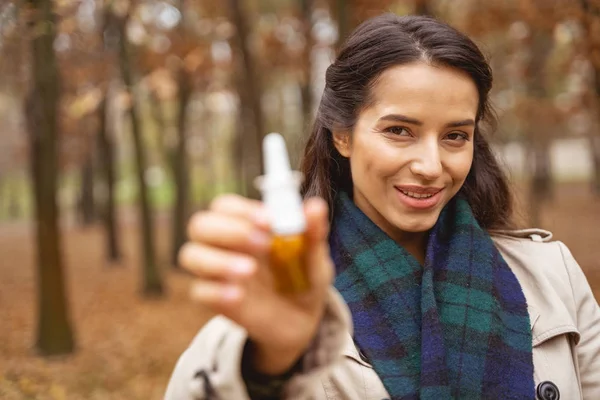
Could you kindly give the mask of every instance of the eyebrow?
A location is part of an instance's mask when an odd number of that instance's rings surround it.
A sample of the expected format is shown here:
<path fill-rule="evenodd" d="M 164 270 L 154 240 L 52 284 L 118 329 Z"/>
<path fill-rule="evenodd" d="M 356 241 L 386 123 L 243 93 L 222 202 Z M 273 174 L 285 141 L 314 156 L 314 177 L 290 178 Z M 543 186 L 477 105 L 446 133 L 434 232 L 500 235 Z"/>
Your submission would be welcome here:
<path fill-rule="evenodd" d="M 382 117 L 378 120 L 381 121 L 402 122 L 420 126 L 424 125 L 422 121 L 399 114 L 390 114 Z M 463 120 L 450 122 L 445 125 L 446 128 L 452 128 L 466 126 L 474 126 L 476 122 L 472 119 L 465 119 Z"/>

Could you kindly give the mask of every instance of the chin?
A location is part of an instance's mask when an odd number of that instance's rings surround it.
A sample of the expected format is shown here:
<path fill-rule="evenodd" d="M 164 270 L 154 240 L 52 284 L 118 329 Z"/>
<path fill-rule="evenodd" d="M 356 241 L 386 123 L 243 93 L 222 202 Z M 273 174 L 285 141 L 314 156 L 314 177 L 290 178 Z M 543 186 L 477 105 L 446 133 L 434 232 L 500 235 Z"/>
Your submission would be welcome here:
<path fill-rule="evenodd" d="M 430 231 L 437 221 L 439 214 L 438 212 L 420 214 L 406 213 L 398 213 L 393 216 L 391 220 L 396 228 L 404 232 L 413 233 L 418 233 Z"/>
<path fill-rule="evenodd" d="M 412 217 L 401 216 L 397 219 L 397 223 L 395 224 L 396 228 L 402 231 L 410 233 L 420 233 L 428 231 L 432 229 L 435 224 L 437 220 L 437 216 L 424 216 L 420 218 Z"/>
<path fill-rule="evenodd" d="M 420 225 L 414 224 L 416 225 L 404 226 L 398 226 L 398 229 L 404 232 L 411 233 L 420 233 L 427 232 L 433 228 L 433 225 L 418 224 Z"/>

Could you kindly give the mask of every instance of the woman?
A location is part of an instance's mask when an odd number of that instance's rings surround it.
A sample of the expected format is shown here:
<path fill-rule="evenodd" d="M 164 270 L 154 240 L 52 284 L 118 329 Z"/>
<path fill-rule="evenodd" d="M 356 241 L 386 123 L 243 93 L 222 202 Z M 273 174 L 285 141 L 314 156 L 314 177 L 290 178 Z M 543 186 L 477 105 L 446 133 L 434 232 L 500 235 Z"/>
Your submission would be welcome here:
<path fill-rule="evenodd" d="M 219 315 L 206 324 L 179 360 L 167 390 L 166 399 L 259 399 L 272 398 L 301 399 L 481 399 L 600 399 L 600 311 L 584 275 L 567 248 L 542 229 L 513 230 L 510 222 L 511 196 L 506 179 L 493 156 L 483 129 L 493 120 L 488 98 L 492 83 L 491 70 L 475 43 L 449 26 L 430 18 L 384 15 L 365 22 L 351 36 L 327 72 L 325 89 L 302 165 L 309 246 L 308 261 L 312 290 L 298 297 L 285 297 L 273 291 L 265 261 L 270 241 L 268 222 L 261 203 L 234 196 L 216 198 L 208 211 L 197 214 L 189 224 L 190 241 L 181 252 L 181 263 L 198 277 L 192 289 L 193 298 Z"/>

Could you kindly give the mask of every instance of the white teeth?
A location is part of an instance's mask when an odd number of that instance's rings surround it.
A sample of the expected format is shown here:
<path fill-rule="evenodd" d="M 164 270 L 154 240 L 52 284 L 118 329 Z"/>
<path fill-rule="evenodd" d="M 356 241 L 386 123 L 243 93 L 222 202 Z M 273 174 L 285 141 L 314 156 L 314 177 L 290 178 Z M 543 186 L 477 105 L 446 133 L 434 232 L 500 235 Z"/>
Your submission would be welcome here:
<path fill-rule="evenodd" d="M 401 190 L 402 193 L 410 197 L 421 199 L 429 198 L 433 196 L 433 194 L 421 194 L 407 191 Z"/>

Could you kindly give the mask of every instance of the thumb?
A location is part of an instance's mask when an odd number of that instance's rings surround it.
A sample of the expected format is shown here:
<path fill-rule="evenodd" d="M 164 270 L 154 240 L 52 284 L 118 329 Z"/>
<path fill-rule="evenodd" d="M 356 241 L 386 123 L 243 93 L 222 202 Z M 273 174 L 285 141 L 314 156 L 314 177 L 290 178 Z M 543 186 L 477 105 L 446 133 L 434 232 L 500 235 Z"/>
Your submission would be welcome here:
<path fill-rule="evenodd" d="M 333 263 L 331 260 L 328 241 L 329 227 L 329 223 L 328 204 L 321 198 L 315 197 L 307 200 L 304 207 L 306 222 L 307 256 L 307 264 L 310 280 L 314 287 L 318 287 L 329 286 L 333 277 Z"/>
<path fill-rule="evenodd" d="M 320 245 L 323 242 L 327 242 L 327 238 L 329 231 L 328 205 L 322 198 L 316 197 L 311 197 L 305 203 L 304 210 L 306 221 L 306 233 L 308 241 L 308 245 L 312 247 Z"/>

